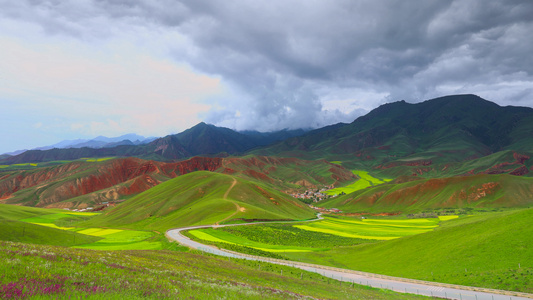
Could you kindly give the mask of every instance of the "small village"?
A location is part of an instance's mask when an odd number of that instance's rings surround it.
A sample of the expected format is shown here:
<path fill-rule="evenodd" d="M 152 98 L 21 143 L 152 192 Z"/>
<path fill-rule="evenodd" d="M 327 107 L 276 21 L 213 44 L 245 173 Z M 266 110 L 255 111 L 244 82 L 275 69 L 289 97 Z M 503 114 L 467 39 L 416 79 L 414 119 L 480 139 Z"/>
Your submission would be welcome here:
<path fill-rule="evenodd" d="M 341 213 L 342 211 L 336 208 L 327 208 L 317 207 L 311 204 L 316 203 L 320 201 L 334 197 L 338 195 L 329 195 L 325 193 L 328 190 L 335 188 L 334 185 L 330 185 L 324 187 L 320 189 L 309 189 L 304 192 L 300 193 L 294 193 L 290 195 L 293 197 L 301 200 L 305 203 L 309 205 L 309 207 L 313 209 L 318 212 L 325 213 Z"/>
<path fill-rule="evenodd" d="M 330 189 L 332 189 L 335 187 L 332 185 L 328 186 L 326 186 L 320 189 L 309 189 L 304 192 L 300 193 L 295 193 L 291 194 L 291 196 L 298 199 L 303 199 L 310 200 L 312 201 L 305 201 L 303 202 L 310 203 L 315 203 L 329 198 L 333 196 L 331 196 L 324 193 L 324 192 Z"/>

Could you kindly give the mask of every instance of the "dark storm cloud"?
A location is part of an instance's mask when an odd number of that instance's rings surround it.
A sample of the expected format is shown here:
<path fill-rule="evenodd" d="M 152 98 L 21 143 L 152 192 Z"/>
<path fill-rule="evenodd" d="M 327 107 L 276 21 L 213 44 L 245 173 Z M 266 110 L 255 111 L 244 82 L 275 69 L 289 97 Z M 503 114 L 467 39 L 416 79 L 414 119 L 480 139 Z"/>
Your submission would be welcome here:
<path fill-rule="evenodd" d="M 218 75 L 231 90 L 228 94 L 211 100 L 215 108 L 205 116 L 206 121 L 240 129 L 257 128 L 264 130 L 284 128 L 314 127 L 342 121 L 351 121 L 365 109 L 371 109 L 384 102 L 403 99 L 417 101 L 452 93 L 475 93 L 502 104 L 516 104 L 533 106 L 533 38 L 533 1 L 494 1 L 474 0 L 440 1 L 303 1 L 88 1 L 82 2 L 40 1 L 5 3 L 2 14 L 6 17 L 23 19 L 40 24 L 47 32 L 96 39 L 100 36 L 120 35 L 123 30 L 135 32 L 135 28 L 144 28 L 157 34 L 161 31 L 179 33 L 185 42 L 175 43 L 169 41 L 168 50 L 174 59 L 187 63 L 202 72 Z M 325 104 L 331 99 L 351 101 L 351 107 L 325 110 Z M 352 90 L 353 97 L 346 96 Z"/>

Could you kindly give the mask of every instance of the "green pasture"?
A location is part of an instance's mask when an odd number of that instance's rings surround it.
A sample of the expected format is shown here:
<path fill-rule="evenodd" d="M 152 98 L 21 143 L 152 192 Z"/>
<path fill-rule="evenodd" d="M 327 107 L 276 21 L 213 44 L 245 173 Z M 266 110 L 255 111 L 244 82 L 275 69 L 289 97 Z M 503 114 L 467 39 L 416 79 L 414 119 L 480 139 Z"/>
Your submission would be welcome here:
<path fill-rule="evenodd" d="M 199 239 L 207 241 L 227 243 L 232 244 L 244 246 L 264 251 L 275 252 L 298 252 L 321 251 L 327 250 L 327 248 L 321 248 L 300 247 L 292 246 L 274 245 L 263 243 L 257 242 L 238 236 L 232 234 L 226 231 L 209 228 L 207 229 L 200 229 L 189 231 L 189 233 Z"/>
<path fill-rule="evenodd" d="M 102 158 L 80 158 L 79 160 L 85 161 L 88 162 L 100 162 L 110 160 L 115 158 L 117 157 L 104 157 Z"/>
<path fill-rule="evenodd" d="M 4 165 L 0 165 L 0 169 L 11 168 L 29 167 L 36 167 L 39 165 L 36 163 L 22 163 L 20 164 Z"/>
<path fill-rule="evenodd" d="M 7 165 L 0 165 L 0 171 L 8 171 L 27 170 L 31 170 L 39 168 L 52 166 L 71 162 L 72 161 L 64 160 L 57 160 L 59 161 L 54 161 L 35 163 L 22 163 Z"/>
<path fill-rule="evenodd" d="M 325 191 L 325 194 L 330 195 L 338 195 L 342 193 L 347 194 L 373 186 L 381 184 L 389 181 L 392 179 L 382 179 L 376 178 L 370 175 L 369 172 L 360 170 L 354 170 L 353 173 L 360 178 L 353 183 L 344 187 L 340 187 L 332 189 Z"/>
<path fill-rule="evenodd" d="M 171 179 L 135 196 L 113 209 L 78 225 L 88 227 L 117 227 L 135 230 L 154 230 L 162 232 L 172 228 L 194 225 L 213 224 L 220 222 L 242 222 L 242 219 L 300 220 L 313 218 L 314 212 L 304 204 L 285 194 L 268 187 L 257 181 L 246 180 L 228 175 L 203 171 L 197 171 Z"/>
<path fill-rule="evenodd" d="M 235 227 L 223 227 L 216 229 L 200 229 L 189 231 L 189 235 L 198 240 L 216 243 L 224 243 L 248 247 L 264 251 L 285 253 L 298 252 L 309 252 L 326 251 L 339 246 L 351 246 L 360 244 L 373 243 L 378 241 L 396 239 L 402 237 L 419 234 L 430 231 L 439 226 L 440 219 L 409 219 L 405 220 L 375 219 L 364 219 L 346 218 L 342 219 L 326 217 L 323 220 L 295 225 L 258 225 Z"/>
<path fill-rule="evenodd" d="M 325 233 L 347 237 L 363 239 L 380 240 L 387 240 L 394 239 L 406 236 L 418 234 L 433 230 L 434 228 L 438 227 L 439 219 L 415 219 L 399 220 L 377 219 L 342 219 L 326 217 L 323 220 L 302 225 L 293 225 L 296 227 L 305 230 Z"/>
<path fill-rule="evenodd" d="M 79 248 L 98 250 L 156 250 L 161 249 L 162 246 L 160 242 L 153 242 L 146 240 L 153 237 L 155 233 L 144 231 L 123 230 L 109 229 L 101 229 L 93 232 L 85 233 L 84 234 L 101 237 L 102 239 L 96 242 L 89 244 L 74 247 Z M 96 228 L 91 228 L 86 230 L 93 230 Z M 83 233 L 83 231 L 79 232 Z"/>
<path fill-rule="evenodd" d="M 85 244 L 76 243 L 76 248 L 81 248 L 99 250 L 151 250 L 162 249 L 162 243 L 159 241 L 147 241 L 155 236 L 153 232 L 143 231 L 127 230 L 107 228 L 89 228 L 69 227 L 59 226 L 67 221 L 74 217 L 87 216 L 89 217 L 97 215 L 100 213 L 81 212 L 63 211 L 59 213 L 43 215 L 33 217 L 20 220 L 20 221 L 49 228 L 65 231 L 69 231 L 74 232 L 81 236 L 96 237 L 89 242 Z"/>
<path fill-rule="evenodd" d="M 94 243 L 101 239 L 95 236 L 91 236 L 49 227 L 44 227 L 39 225 L 13 220 L 0 219 L 0 240 L 27 243 L 52 245 L 69 247 Z"/>
<path fill-rule="evenodd" d="M 533 293 L 533 228 L 533 208 L 478 214 L 459 218 L 445 217 L 440 219 L 449 219 L 433 230 L 420 234 L 370 244 L 333 248 L 327 251 L 317 252 L 283 253 L 289 259 L 387 275 L 432 281 Z"/>
<path fill-rule="evenodd" d="M 117 157 L 105 157 L 101 158 L 82 158 L 75 160 L 59 160 L 51 161 L 36 163 L 22 163 L 7 165 L 0 165 L 0 170 L 3 171 L 30 170 L 38 168 L 54 166 L 72 162 L 74 161 L 95 162 L 101 162 L 109 160 L 116 158 Z"/>
<path fill-rule="evenodd" d="M 46 209 L 30 207 L 13 205 L 4 204 L 0 204 L 0 219 L 13 220 L 19 220 L 34 217 L 50 214 L 55 214 L 64 212 L 64 210 L 54 209 Z"/>
<path fill-rule="evenodd" d="M 155 251 L 151 250 L 107 251 L 98 251 L 41 245 L 37 245 L 0 241 L 0 299 L 13 299 L 13 294 L 20 292 L 30 294 L 15 299 L 178 299 L 355 299 L 427 299 L 427 297 L 398 293 L 334 281 L 318 274 L 290 267 L 266 263 L 205 255 L 197 251 Z"/>
<path fill-rule="evenodd" d="M 429 210 L 464 209 L 486 210 L 491 209 L 503 209 L 515 207 L 525 208 L 531 206 L 532 201 L 530 188 L 533 184 L 533 178 L 506 174 L 477 174 L 479 175 L 444 178 L 423 179 L 375 186 L 353 192 L 353 193 L 332 198 L 319 202 L 317 206 L 327 208 L 337 208 L 346 213 L 358 213 L 362 212 L 375 213 L 391 212 L 418 213 Z"/>

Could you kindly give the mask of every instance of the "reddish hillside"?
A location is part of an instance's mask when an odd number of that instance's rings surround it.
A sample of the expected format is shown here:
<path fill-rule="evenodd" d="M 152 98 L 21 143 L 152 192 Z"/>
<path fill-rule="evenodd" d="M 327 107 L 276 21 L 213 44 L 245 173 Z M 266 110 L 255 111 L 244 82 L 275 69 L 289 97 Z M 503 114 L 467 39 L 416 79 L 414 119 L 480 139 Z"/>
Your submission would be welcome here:
<path fill-rule="evenodd" d="M 530 205 L 533 201 L 530 197 L 533 193 L 533 178 L 515 176 L 507 174 L 492 175 L 481 174 L 472 176 L 430 179 L 405 182 L 396 184 L 392 183 L 370 188 L 323 202 L 318 205 L 328 208 L 335 207 L 347 212 L 407 212 L 428 209 L 436 209 L 470 207 L 484 208 L 493 207 L 522 207 Z"/>
<path fill-rule="evenodd" d="M 296 158 L 291 158 L 260 156 L 251 156 L 253 157 L 231 158 L 224 159 L 222 172 L 229 174 L 236 174 L 270 183 L 278 186 L 284 189 L 299 188 L 297 187 L 314 188 L 332 185 L 337 185 L 355 180 L 353 173 L 341 166 L 330 163 L 324 160 L 309 161 Z"/>
<path fill-rule="evenodd" d="M 126 158 L 112 160 L 100 163 L 80 162 L 74 162 L 59 166 L 27 171 L 15 172 L 4 176 L 0 181 L 0 198 L 4 199 L 2 203 L 17 203 L 42 207 L 72 198 L 103 190 L 120 185 L 111 192 L 108 200 L 112 200 L 118 196 L 140 193 L 158 184 L 164 180 L 199 170 L 216 171 L 221 165 L 222 158 L 195 157 L 188 160 L 174 163 L 168 163 L 149 161 L 136 158 Z"/>
<path fill-rule="evenodd" d="M 103 202 L 113 201 L 122 199 L 126 196 L 137 194 L 147 190 L 169 179 L 196 171 L 204 171 L 221 172 L 254 179 L 277 186 L 283 189 L 297 188 L 303 183 L 307 188 L 312 187 L 335 184 L 354 180 L 353 173 L 339 166 L 323 161 L 306 161 L 294 158 L 252 157 L 241 158 L 195 157 L 184 161 L 167 163 L 154 161 L 149 161 L 137 158 L 122 158 L 100 162 L 77 161 L 54 167 L 41 168 L 29 171 L 20 171 L 7 173 L 0 178 L 0 202 L 5 203 L 44 207 L 71 208 L 82 208 L 97 205 Z"/>

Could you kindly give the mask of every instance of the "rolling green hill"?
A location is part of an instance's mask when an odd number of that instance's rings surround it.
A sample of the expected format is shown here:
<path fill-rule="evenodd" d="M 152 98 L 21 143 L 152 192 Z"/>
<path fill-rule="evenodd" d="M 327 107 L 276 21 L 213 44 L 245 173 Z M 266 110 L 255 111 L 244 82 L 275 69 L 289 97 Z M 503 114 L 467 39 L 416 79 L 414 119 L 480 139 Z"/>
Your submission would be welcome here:
<path fill-rule="evenodd" d="M 343 161 L 348 168 L 368 170 L 380 165 L 391 164 L 414 166 L 427 166 L 435 164 L 461 162 L 485 156 L 503 150 L 530 151 L 533 145 L 533 109 L 522 107 L 502 107 L 474 95 L 455 95 L 425 101 L 420 103 L 412 104 L 401 101 L 382 105 L 364 116 L 360 117 L 350 124 L 335 126 L 310 132 L 302 136 L 289 139 L 274 145 L 253 151 L 254 153 L 264 155 L 295 156 L 307 158 L 323 158 L 334 161 Z"/>
<path fill-rule="evenodd" d="M 166 162 L 149 161 L 136 158 L 114 158 L 84 159 L 68 162 L 44 163 L 32 164 L 24 170 L 14 169 L 10 166 L 3 169 L 10 169 L 0 175 L 0 203 L 15 204 L 52 208 L 102 208 L 105 204 L 124 201 L 160 183 L 175 177 L 192 172 L 204 170 L 234 175 L 253 181 L 259 180 L 269 187 L 288 192 L 296 190 L 343 184 L 353 181 L 355 177 L 350 171 L 338 165 L 330 163 L 324 160 L 308 161 L 295 158 L 286 158 L 248 156 L 223 158 L 213 157 L 197 157 L 177 162 Z"/>
<path fill-rule="evenodd" d="M 101 238 L 86 235 L 33 224 L 25 222 L 19 221 L 23 219 L 32 218 L 54 214 L 63 211 L 28 207 L 0 204 L 0 240 L 27 243 L 52 245 L 63 246 L 74 246 L 97 242 Z"/>
<path fill-rule="evenodd" d="M 289 258 L 328 265 L 401 277 L 466 285 L 533 293 L 533 262 L 531 258 L 533 254 L 533 227 L 531 223 L 533 216 L 533 209 L 517 210 L 464 217 L 447 221 L 440 227 L 425 233 L 388 241 L 349 247 L 339 247 L 326 252 L 284 253 Z"/>
<path fill-rule="evenodd" d="M 78 246 L 96 242 L 101 239 L 101 238 L 53 228 L 28 223 L 19 221 L 9 220 L 2 220 L 0 222 L 0 240 L 36 244 L 40 244 L 62 246 Z"/>
<path fill-rule="evenodd" d="M 347 213 L 362 212 L 380 213 L 385 212 L 400 212 L 404 213 L 417 212 L 425 210 L 441 210 L 449 208 L 495 208 L 528 207 L 533 205 L 533 178 L 516 176 L 507 174 L 493 175 L 480 174 L 471 176 L 427 179 L 423 179 L 399 183 L 392 182 L 364 189 L 345 195 L 325 200 L 316 204 L 316 206 L 327 208 L 337 208 Z"/>
<path fill-rule="evenodd" d="M 198 171 L 172 179 L 136 196 L 99 216 L 77 225 L 91 227 L 103 227 L 110 226 L 137 229 L 144 229 L 164 231 L 171 228 L 192 225 L 255 219 L 287 219 L 294 220 L 309 219 L 314 217 L 314 212 L 302 203 L 284 194 L 269 188 L 258 182 L 250 181 L 228 175 L 202 171 Z"/>

